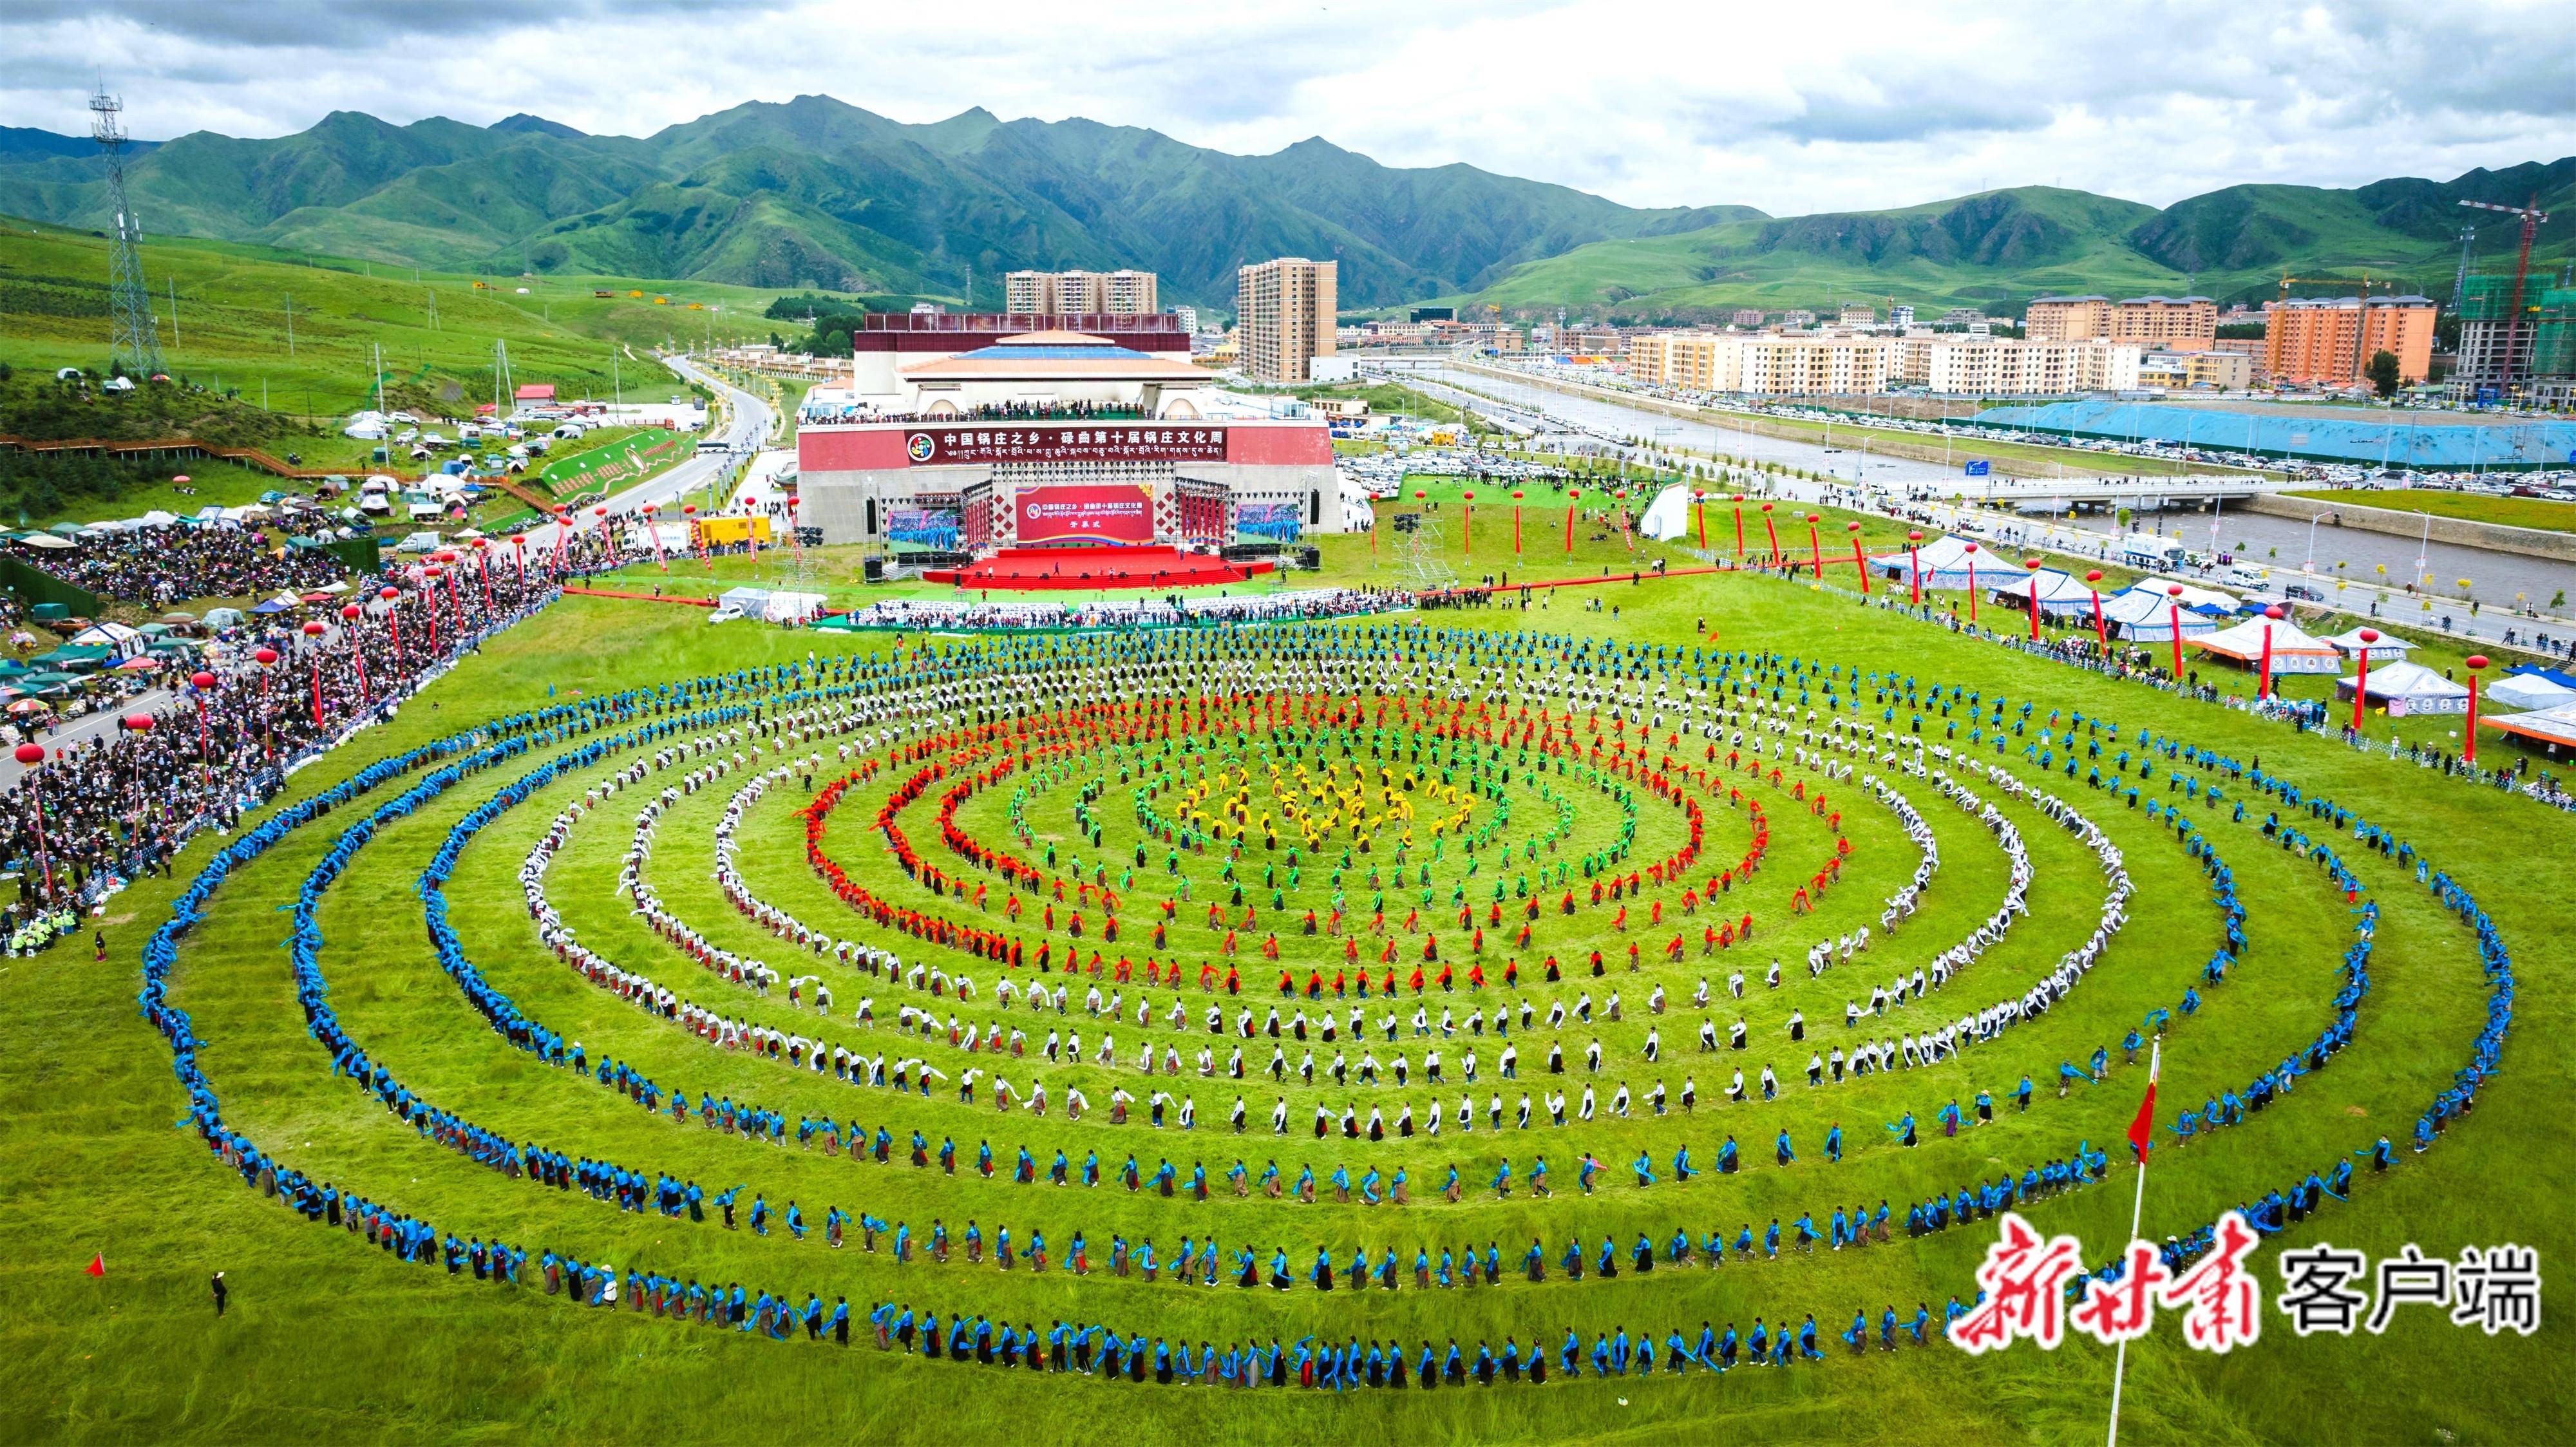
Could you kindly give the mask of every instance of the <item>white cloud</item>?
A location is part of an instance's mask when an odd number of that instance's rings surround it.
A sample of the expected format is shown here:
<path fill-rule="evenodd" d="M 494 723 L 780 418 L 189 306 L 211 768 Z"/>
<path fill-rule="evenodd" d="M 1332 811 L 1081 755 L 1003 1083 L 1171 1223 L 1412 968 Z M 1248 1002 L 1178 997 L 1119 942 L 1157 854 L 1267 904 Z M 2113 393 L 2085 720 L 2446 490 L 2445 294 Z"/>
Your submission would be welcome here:
<path fill-rule="evenodd" d="M 1650 205 L 1749 203 L 1780 214 L 1909 204 L 1993 186 L 2051 182 L 2160 204 L 2240 181 L 2350 185 L 2401 173 L 2436 176 L 2576 153 L 2576 96 L 2550 4 L 2424 6 L 2379 0 L 2296 6 L 2231 3 L 1926 5 L 1893 0 L 1745 7 L 1607 0 L 1576 4 L 1226 6 L 1151 0 L 1085 10 L 1031 0 L 982 0 L 966 27 L 952 10 L 780 1 L 770 10 L 701 0 L 569 0 L 546 7 L 354 5 L 327 0 L 187 0 L 96 9 L 44 0 L 0 8 L 0 122 L 78 131 L 94 74 L 124 93 L 136 134 L 283 135 L 341 108 L 405 122 L 435 113 L 482 124 L 525 110 L 589 130 L 641 135 L 742 101 L 822 92 L 902 121 L 933 121 L 967 108 L 1150 127 L 1192 144 L 1263 153 L 1315 134 L 1393 165 L 1471 164 Z"/>

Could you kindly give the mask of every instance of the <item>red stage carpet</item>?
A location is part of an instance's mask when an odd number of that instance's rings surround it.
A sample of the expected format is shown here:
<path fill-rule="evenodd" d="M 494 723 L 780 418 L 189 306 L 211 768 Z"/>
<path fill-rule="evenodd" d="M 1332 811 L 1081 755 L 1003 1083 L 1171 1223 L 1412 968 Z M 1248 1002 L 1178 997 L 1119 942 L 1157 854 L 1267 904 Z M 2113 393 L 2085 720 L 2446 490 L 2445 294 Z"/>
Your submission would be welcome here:
<path fill-rule="evenodd" d="M 963 569 L 927 571 L 923 575 L 928 581 L 950 583 L 966 589 L 1031 590 L 1170 589 L 1238 583 L 1273 569 L 1268 561 L 1231 564 L 1218 557 L 1185 553 L 1170 547 L 1006 548 Z"/>

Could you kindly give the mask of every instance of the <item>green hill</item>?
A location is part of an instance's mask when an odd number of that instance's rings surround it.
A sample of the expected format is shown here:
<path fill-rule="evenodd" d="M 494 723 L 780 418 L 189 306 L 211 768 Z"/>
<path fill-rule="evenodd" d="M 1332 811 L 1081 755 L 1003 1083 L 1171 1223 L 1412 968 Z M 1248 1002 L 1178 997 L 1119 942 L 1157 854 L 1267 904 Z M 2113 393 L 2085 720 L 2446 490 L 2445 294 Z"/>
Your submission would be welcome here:
<path fill-rule="evenodd" d="M 152 236 L 141 249 L 169 372 L 292 416 L 337 417 L 363 404 L 374 391 L 370 360 L 380 347 L 388 386 L 424 403 L 463 406 L 490 399 L 495 342 L 505 342 L 515 383 L 555 383 L 567 393 L 605 394 L 618 383 L 668 391 L 670 375 L 646 353 L 667 341 L 761 339 L 783 325 L 761 319 L 773 292 L 697 282 L 666 283 L 621 276 L 565 275 L 526 278 L 439 272 L 231 243 Z M 108 335 L 106 241 L 92 234 L 10 220 L 0 226 L 0 360 L 23 372 L 104 367 Z"/>
<path fill-rule="evenodd" d="M 2186 199 L 2164 210 L 2058 188 L 2017 188 L 1894 210 L 1727 222 L 1669 236 L 1602 241 L 1527 264 L 1453 300 L 1520 310 L 1574 304 L 1642 318 L 1711 319 L 1735 307 L 1822 308 L 1841 300 L 2015 312 L 2032 296 L 2071 291 L 2196 291 L 2226 301 L 2258 302 L 2277 295 L 2281 276 L 2391 279 L 2402 289 L 2448 298 L 2459 253 L 2457 230 L 2464 221 L 2482 226 L 2477 265 L 2492 270 L 2509 251 L 2514 233 L 2510 218 L 2460 209 L 2460 199 L 2521 201 L 2535 192 L 2561 216 L 2542 228 L 2534 256 L 2552 264 L 2576 253 L 2576 157 L 2555 163 L 2468 174 L 2448 184 L 2400 178 L 2349 191 L 2278 185 L 2237 186 Z"/>
<path fill-rule="evenodd" d="M 1823 306 L 1844 298 L 2004 309 L 2051 290 L 2197 289 L 2232 301 L 2272 294 L 2280 276 L 2394 276 L 2403 286 L 2447 297 L 2461 222 L 2479 221 L 2488 264 L 2511 246 L 2506 219 L 2459 209 L 2460 199 L 2517 202 L 2535 193 L 2559 211 L 2540 241 L 2543 259 L 2566 257 L 2576 236 L 2576 158 L 2467 173 L 2448 182 L 2398 177 L 2348 191 L 2278 185 L 2232 186 L 2159 209 L 2076 190 L 2027 186 L 1901 208 L 1777 218 L 1743 205 L 1638 210 L 1572 189 L 1457 166 L 1392 168 L 1314 137 L 1267 156 L 1237 156 L 1090 119 L 1005 121 L 979 108 L 930 125 L 904 124 L 820 95 L 733 107 L 642 137 L 594 136 L 524 113 L 484 128 L 435 117 L 401 126 L 343 110 L 292 136 L 248 140 L 200 132 L 138 149 L 128 167 L 136 207 L 149 230 L 444 271 L 627 276 L 773 289 L 929 295 L 997 307 L 1007 270 L 1136 267 L 1157 271 L 1165 300 L 1229 308 L 1239 264 L 1288 253 L 1338 259 L 1341 303 L 1354 312 L 1443 299 L 1545 313 L 1563 305 L 1686 319 L 1744 306 Z M 99 161 L 80 137 L 0 130 L 0 211 L 90 230 L 107 222 Z"/>

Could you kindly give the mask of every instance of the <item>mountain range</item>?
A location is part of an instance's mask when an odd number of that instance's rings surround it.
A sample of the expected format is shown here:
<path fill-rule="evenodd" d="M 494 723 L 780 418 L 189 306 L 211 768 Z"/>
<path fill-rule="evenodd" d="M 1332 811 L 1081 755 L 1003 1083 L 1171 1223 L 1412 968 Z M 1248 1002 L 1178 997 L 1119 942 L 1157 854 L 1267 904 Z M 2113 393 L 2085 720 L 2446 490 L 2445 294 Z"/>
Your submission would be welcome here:
<path fill-rule="evenodd" d="M 2274 185 L 2231 186 L 2160 209 L 2075 190 L 2027 186 L 1893 210 L 1777 218 L 1745 205 L 1647 209 L 1470 167 L 1391 168 L 1316 137 L 1267 156 L 1237 156 L 1087 119 L 1004 121 L 979 108 L 929 125 L 902 124 L 825 96 L 738 106 L 640 138 L 592 135 L 525 113 L 483 128 L 436 117 L 401 126 L 345 110 L 285 138 L 245 139 L 200 132 L 133 148 L 127 179 L 145 229 L 448 270 L 617 275 L 849 292 L 948 295 L 996 306 L 1005 270 L 1138 267 L 1159 272 L 1164 300 L 1230 307 L 1237 265 L 1289 253 L 1339 259 L 1342 307 L 1358 311 L 1429 300 L 1671 316 L 1882 296 L 1923 305 L 2009 306 L 2044 291 L 2195 288 L 2228 299 L 2269 293 L 2275 277 L 2372 274 L 2447 297 L 2463 221 L 2480 225 L 2482 266 L 2511 246 L 2509 218 L 2459 209 L 2458 200 L 2557 203 L 2538 254 L 2553 261 L 2576 239 L 2576 157 L 2433 181 L 2401 177 L 2350 190 Z M 86 138 L 0 126 L 0 213 L 91 229 L 107 224 L 101 163 Z"/>

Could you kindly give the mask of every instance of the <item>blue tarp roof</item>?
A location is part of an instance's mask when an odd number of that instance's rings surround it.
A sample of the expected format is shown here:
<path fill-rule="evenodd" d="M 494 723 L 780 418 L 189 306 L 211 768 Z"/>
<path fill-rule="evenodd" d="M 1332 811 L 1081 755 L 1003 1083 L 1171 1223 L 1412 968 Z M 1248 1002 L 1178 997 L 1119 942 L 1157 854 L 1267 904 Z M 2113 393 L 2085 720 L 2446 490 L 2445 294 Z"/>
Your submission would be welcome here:
<path fill-rule="evenodd" d="M 2191 447 L 2357 464 L 2447 470 L 2478 467 L 2565 467 L 2576 457 L 2576 423 L 2556 422 L 2482 425 L 2428 418 L 2414 422 L 2402 411 L 2382 420 L 2343 419 L 2306 415 L 2260 414 L 2199 407 L 2087 400 L 1982 410 L 1972 421 L 1979 426 L 2021 428 L 2072 436 L 2166 441 Z"/>

